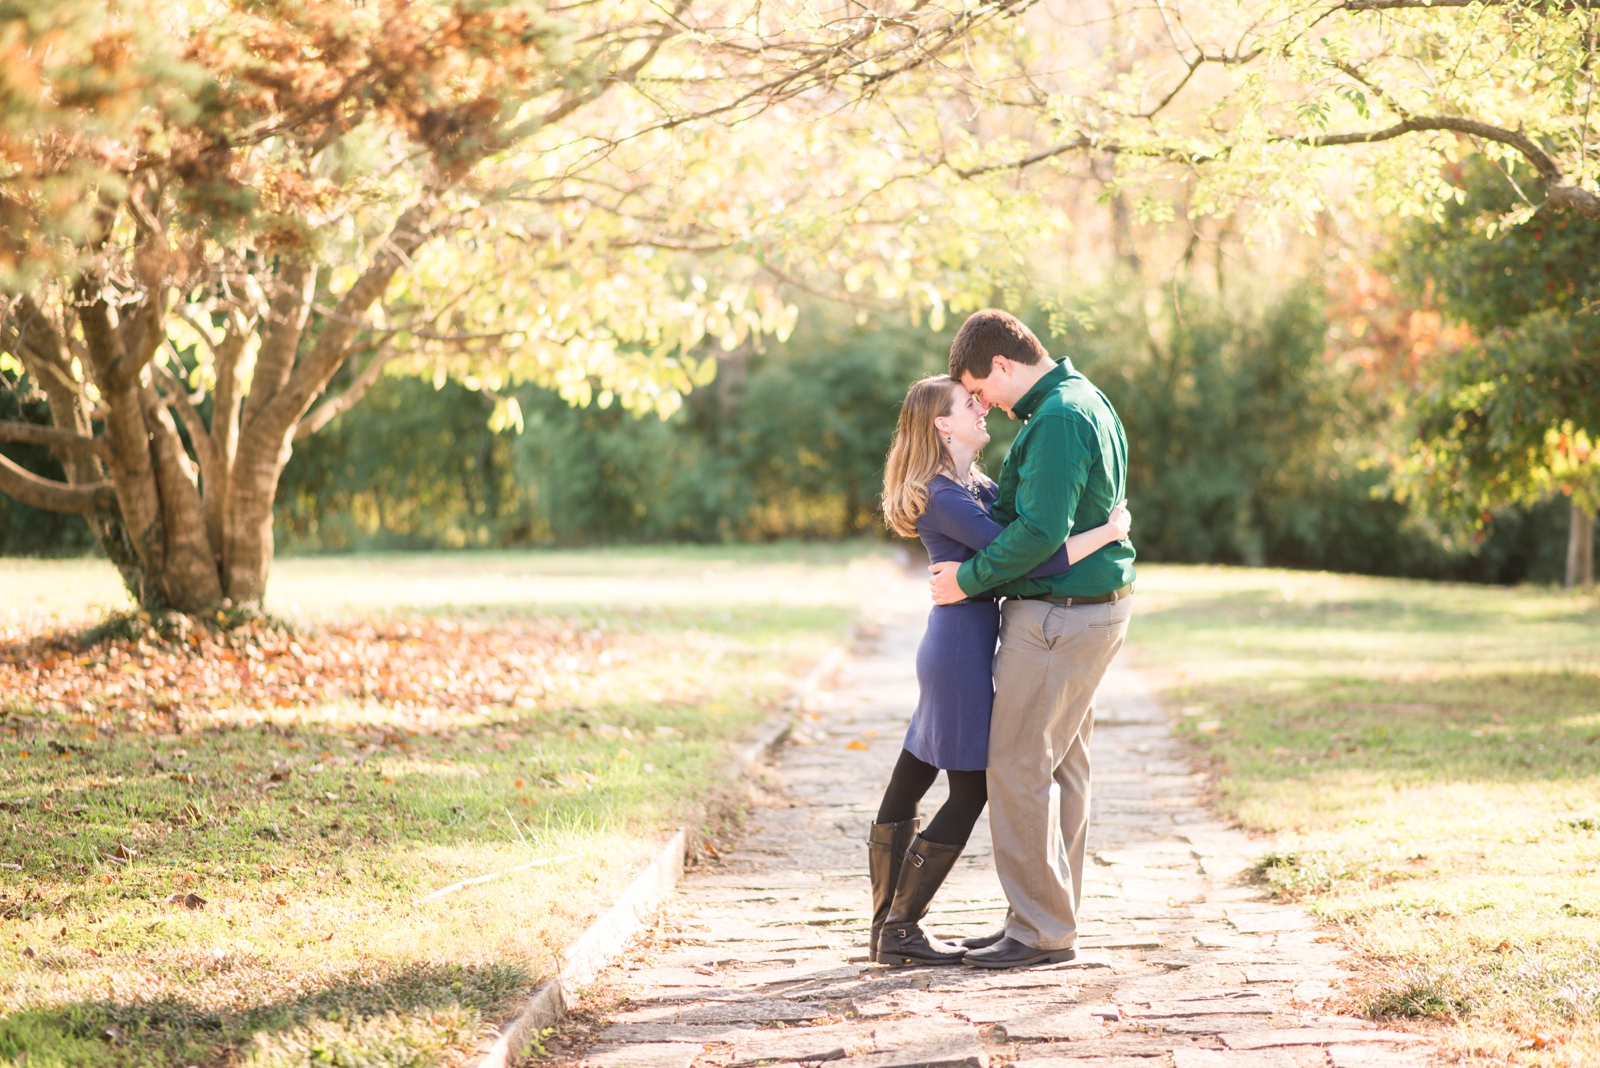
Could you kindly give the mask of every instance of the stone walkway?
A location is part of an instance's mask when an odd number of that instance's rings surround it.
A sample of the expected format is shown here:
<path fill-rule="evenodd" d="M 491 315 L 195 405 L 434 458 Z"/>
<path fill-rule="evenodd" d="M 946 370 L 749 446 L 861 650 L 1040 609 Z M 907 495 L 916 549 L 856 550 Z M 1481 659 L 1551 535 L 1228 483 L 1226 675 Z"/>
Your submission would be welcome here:
<path fill-rule="evenodd" d="M 652 939 L 637 948 L 580 1012 L 550 1060 L 595 1068 L 721 1068 L 843 1059 L 836 1068 L 911 1068 L 940 1065 L 1114 1068 L 1410 1068 L 1433 1063 L 1417 1036 L 1318 1011 L 1344 976 L 1344 950 L 1305 913 L 1235 883 L 1260 848 L 1205 807 L 1187 752 L 1167 732 L 1164 714 L 1135 674 L 1115 666 L 1100 691 L 1093 744 L 1094 803 L 1079 957 L 1070 964 L 1002 973 L 963 967 L 886 968 L 867 965 L 868 891 L 864 838 L 916 699 L 913 657 L 924 610 L 903 597 L 875 652 L 852 661 L 836 688 L 810 698 L 802 725 L 769 772 L 777 803 L 757 810 L 741 847 L 714 870 L 688 876 Z M 998 927 L 1006 905 L 993 869 L 985 818 L 934 905 L 928 924 L 942 936 L 963 937 Z M 942 780 L 922 808 L 926 820 L 942 798 Z"/>

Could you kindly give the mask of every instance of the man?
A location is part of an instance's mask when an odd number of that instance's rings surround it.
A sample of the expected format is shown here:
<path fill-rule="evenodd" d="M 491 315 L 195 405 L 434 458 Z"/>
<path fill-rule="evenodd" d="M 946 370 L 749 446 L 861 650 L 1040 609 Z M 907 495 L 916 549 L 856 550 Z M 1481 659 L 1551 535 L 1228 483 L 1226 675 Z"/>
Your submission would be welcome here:
<path fill-rule="evenodd" d="M 1052 554 L 1072 532 L 1101 525 L 1126 492 L 1127 438 L 1110 401 L 1065 359 L 1054 363 L 1033 333 L 1012 314 L 989 308 L 967 318 L 952 345 L 948 372 L 987 407 L 999 407 L 1024 423 L 1001 469 L 993 518 L 1006 529 L 968 562 L 932 565 L 934 601 L 945 605 L 989 589 L 1004 595 L 987 766 L 991 826 L 996 867 L 1011 908 L 1003 934 L 978 941 L 965 963 L 986 968 L 1020 967 L 1071 960 L 1075 955 L 1090 795 L 1090 744 L 1095 690 L 1125 637 L 1131 607 L 1134 549 L 1128 540 L 1108 546 L 1074 564 L 1067 573 L 1035 580 L 1022 577 Z"/>

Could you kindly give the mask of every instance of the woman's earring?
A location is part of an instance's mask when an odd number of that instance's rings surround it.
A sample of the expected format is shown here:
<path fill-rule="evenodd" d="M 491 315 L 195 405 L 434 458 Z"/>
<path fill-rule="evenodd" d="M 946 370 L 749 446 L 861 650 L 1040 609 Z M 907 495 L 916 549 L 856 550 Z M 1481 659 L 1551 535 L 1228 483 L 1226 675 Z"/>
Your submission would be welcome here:
<path fill-rule="evenodd" d="M 953 439 L 952 435 L 947 434 L 945 437 L 947 444 L 953 444 Z"/>

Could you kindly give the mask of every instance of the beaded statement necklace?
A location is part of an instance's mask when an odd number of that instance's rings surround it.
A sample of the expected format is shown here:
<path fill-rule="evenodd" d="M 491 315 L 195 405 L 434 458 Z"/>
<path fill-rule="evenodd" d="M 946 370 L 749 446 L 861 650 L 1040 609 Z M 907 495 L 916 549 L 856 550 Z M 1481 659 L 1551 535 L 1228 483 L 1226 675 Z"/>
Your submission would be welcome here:
<path fill-rule="evenodd" d="M 981 494 L 981 485 L 976 478 L 969 481 L 956 478 L 951 478 L 966 491 L 975 502 L 982 503 Z"/>

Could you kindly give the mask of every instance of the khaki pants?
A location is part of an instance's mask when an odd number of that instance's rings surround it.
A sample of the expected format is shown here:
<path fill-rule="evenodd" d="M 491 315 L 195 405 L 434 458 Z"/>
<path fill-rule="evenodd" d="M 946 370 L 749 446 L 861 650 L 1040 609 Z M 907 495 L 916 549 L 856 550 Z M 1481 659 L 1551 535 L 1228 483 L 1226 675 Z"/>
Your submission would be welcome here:
<path fill-rule="evenodd" d="M 1052 950 L 1075 946 L 1090 803 L 1090 746 L 1094 697 L 1101 679 L 1124 641 L 1133 606 L 1131 597 L 1113 603 L 1069 606 L 1036 600 L 1007 600 L 1003 605 L 999 647 L 994 662 L 995 693 L 989 741 L 987 780 L 994 855 L 997 871 L 1011 908 L 1006 934 L 1034 948 Z"/>

